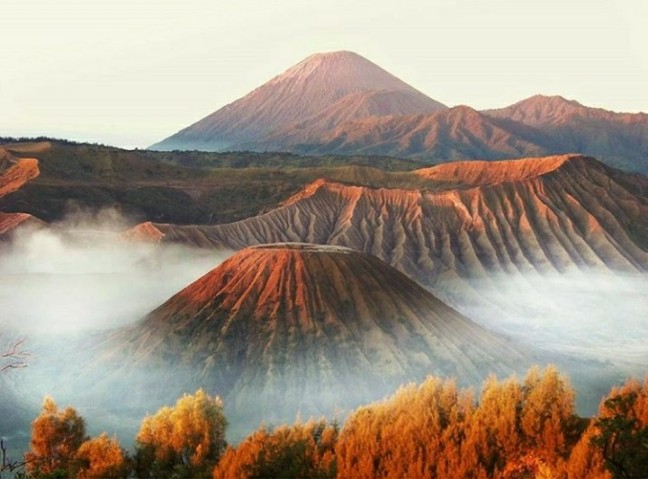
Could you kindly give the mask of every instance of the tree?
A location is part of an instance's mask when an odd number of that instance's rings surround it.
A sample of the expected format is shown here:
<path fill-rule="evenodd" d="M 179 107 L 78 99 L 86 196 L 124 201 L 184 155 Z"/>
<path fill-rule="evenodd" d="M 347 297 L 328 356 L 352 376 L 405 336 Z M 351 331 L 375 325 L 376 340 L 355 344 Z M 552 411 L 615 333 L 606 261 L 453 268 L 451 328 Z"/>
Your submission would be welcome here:
<path fill-rule="evenodd" d="M 32 422 L 32 435 L 30 443 L 30 449 L 25 456 L 27 471 L 35 477 L 49 478 L 56 477 L 65 477 L 69 474 L 77 452 L 82 443 L 86 440 L 84 419 L 71 407 L 60 410 L 51 397 L 46 397 L 43 402 L 42 413 Z"/>
<path fill-rule="evenodd" d="M 609 397 L 604 401 L 598 418 L 595 423 L 596 433 L 591 440 L 592 444 L 600 449 L 603 455 L 605 468 L 611 472 L 614 478 L 648 478 L 648 377 L 644 382 L 643 386 L 636 381 L 631 381 L 625 384 L 622 388 L 613 390 Z"/>
<path fill-rule="evenodd" d="M 605 468 L 603 455 L 601 449 L 594 445 L 592 441 L 593 437 L 597 434 L 597 427 L 593 419 L 586 431 L 572 450 L 566 468 L 567 475 L 568 479 L 612 479 L 612 475 Z"/>
<path fill-rule="evenodd" d="M 474 443 L 474 447 L 477 451 L 481 462 L 488 473 L 492 475 L 496 470 L 503 470 L 510 459 L 518 456 L 521 448 L 521 434 L 520 416 L 523 400 L 523 390 L 517 379 L 510 378 L 500 382 L 495 376 L 491 376 L 484 382 L 479 404 L 473 419 L 468 437 Z"/>
<path fill-rule="evenodd" d="M 402 387 L 390 399 L 357 409 L 349 416 L 342 429 L 335 450 L 339 477 L 370 478 L 389 478 L 393 477 L 424 478 L 428 477 L 445 478 L 455 477 L 470 478 L 483 477 L 483 472 L 474 453 L 465 449 L 466 426 L 474 413 L 473 392 L 459 390 L 454 381 L 430 377 L 419 386 L 413 385 Z"/>
<path fill-rule="evenodd" d="M 88 440 L 81 444 L 75 455 L 74 476 L 78 479 L 125 479 L 128 475 L 129 469 L 126 455 L 115 438 L 110 438 L 105 432 L 99 436 Z"/>
<path fill-rule="evenodd" d="M 177 401 L 174 407 L 163 407 L 153 416 L 147 416 L 143 421 L 136 439 L 136 472 L 139 477 L 162 479 L 167 478 L 209 478 L 226 445 L 224 436 L 227 422 L 223 414 L 223 406 L 220 397 L 211 397 L 201 389 L 193 395 L 185 395 Z"/>
<path fill-rule="evenodd" d="M 228 448 L 215 469 L 213 479 L 278 478 L 310 478 L 317 479 L 334 478 L 336 474 L 334 455 L 334 449 L 337 438 L 338 431 L 337 424 L 327 425 L 325 420 L 315 421 L 311 420 L 305 424 L 299 422 L 291 426 L 282 426 L 270 431 L 262 426 L 235 448 Z"/>

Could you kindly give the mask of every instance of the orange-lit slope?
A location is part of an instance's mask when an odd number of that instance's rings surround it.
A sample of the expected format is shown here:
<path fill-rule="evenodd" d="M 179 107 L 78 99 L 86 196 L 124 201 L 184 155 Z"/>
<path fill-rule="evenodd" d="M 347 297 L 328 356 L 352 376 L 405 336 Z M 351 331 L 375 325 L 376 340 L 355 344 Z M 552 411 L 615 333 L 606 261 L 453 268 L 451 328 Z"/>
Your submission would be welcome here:
<path fill-rule="evenodd" d="M 527 361 L 512 345 L 468 320 L 401 273 L 378 259 L 346 248 L 292 243 L 266 245 L 244 249 L 170 299 L 133 328 L 121 331 L 113 341 L 128 348 L 127 356 L 136 358 L 140 365 L 161 364 L 187 367 L 186 383 L 204 386 L 224 396 L 226 403 L 240 412 L 265 410 L 267 414 L 290 418 L 298 410 L 311 413 L 332 411 L 334 407 L 376 399 L 401 383 L 422 378 L 427 374 L 454 375 L 466 382 L 477 381 L 489 372 L 508 373 Z"/>
<path fill-rule="evenodd" d="M 25 183 L 39 175 L 38 161 L 35 159 L 20 159 L 9 163 L 5 163 L 6 168 L 0 172 L 0 198 L 1 198 L 19 189 Z"/>
<path fill-rule="evenodd" d="M 17 159 L 10 153 L 4 149 L 0 148 L 0 200 L 5 196 L 17 190 L 27 182 L 39 175 L 38 160 L 29 158 L 25 159 Z M 31 215 L 24 213 L 8 213 L 0 212 L 0 240 L 5 237 L 20 226 L 30 225 L 39 226 L 44 225 L 44 223 Z"/>
<path fill-rule="evenodd" d="M 283 207 L 264 215 L 227 225 L 182 227 L 158 224 L 154 227 L 167 240 L 211 247 L 237 249 L 255 244 L 285 241 L 298 241 L 346 246 L 376 255 L 427 286 L 434 286 L 440 279 L 485 277 L 498 272 L 540 273 L 592 268 L 627 271 L 646 271 L 648 267 L 648 179 L 640 175 L 632 175 L 608 168 L 596 160 L 575 155 L 500 162 L 466 162 L 443 165 L 410 173 L 412 184 L 424 185 L 415 189 L 377 189 L 319 181 L 307 187 Z"/>

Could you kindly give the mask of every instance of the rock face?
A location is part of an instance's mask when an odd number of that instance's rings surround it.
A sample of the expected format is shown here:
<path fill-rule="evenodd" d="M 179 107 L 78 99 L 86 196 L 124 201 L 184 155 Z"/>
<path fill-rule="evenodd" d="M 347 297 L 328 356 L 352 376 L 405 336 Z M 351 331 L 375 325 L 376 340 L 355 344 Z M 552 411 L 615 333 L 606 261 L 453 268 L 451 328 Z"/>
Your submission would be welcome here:
<path fill-rule="evenodd" d="M 295 241 L 346 246 L 377 256 L 455 304 L 452 298 L 454 285 L 490 277 L 499 273 L 519 273 L 541 275 L 545 273 L 595 269 L 644 273 L 648 268 L 648 178 L 611 169 L 594 159 L 575 155 L 560 156 L 496 162 L 460 162 L 385 176 L 384 183 L 390 188 L 372 188 L 320 180 L 309 185 L 279 208 L 263 215 L 226 225 L 184 227 L 160 224 L 145 224 L 135 229 L 156 233 L 151 239 L 235 250 L 259 243 Z"/>
<path fill-rule="evenodd" d="M 245 149 L 245 145 L 255 144 L 279 131 L 284 131 L 303 141 L 322 128 L 344 120 L 360 118 L 367 116 L 433 112 L 444 109 L 444 105 L 426 96 L 368 60 L 352 52 L 341 51 L 312 55 L 245 96 L 157 144 L 150 148 L 163 150 L 180 149 L 197 149 L 211 151 L 221 151 Z"/>
<path fill-rule="evenodd" d="M 205 387 L 222 395 L 232 414 L 254 422 L 261 419 L 291 420 L 298 410 L 305 414 L 331 413 L 336 407 L 348 407 L 378 398 L 405 382 L 420 379 L 429 374 L 452 375 L 471 383 L 478 381 L 490 371 L 508 375 L 527 360 L 508 342 L 471 322 L 398 271 L 374 257 L 341 247 L 290 243 L 255 246 L 242 250 L 171 298 L 135 326 L 118 332 L 109 342 L 113 350 L 134 359 L 135 366 L 160 365 L 180 388 Z M 178 367 L 186 367 L 184 374 L 177 374 Z"/>
<path fill-rule="evenodd" d="M 0 198 L 14 192 L 26 183 L 39 175 L 39 171 L 38 160 L 31 158 L 25 158 L 19 159 L 15 158 L 8 152 L 0 147 Z"/>

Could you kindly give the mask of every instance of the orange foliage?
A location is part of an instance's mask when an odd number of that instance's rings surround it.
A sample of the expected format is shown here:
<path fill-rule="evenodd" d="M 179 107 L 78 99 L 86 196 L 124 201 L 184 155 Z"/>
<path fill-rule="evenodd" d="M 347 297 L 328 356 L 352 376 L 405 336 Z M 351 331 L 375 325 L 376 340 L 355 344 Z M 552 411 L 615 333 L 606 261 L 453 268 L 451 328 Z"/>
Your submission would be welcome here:
<path fill-rule="evenodd" d="M 500 382 L 492 376 L 485 382 L 479 404 L 474 404 L 471 392 L 458 390 L 454 381 L 429 378 L 419 387 L 411 385 L 401 389 L 389 400 L 359 409 L 347 419 L 335 450 L 339 477 L 369 478 L 392 477 L 425 478 L 489 478 L 564 477 L 565 460 L 580 431 L 574 409 L 574 394 L 568 383 L 552 366 L 542 371 L 536 368 L 530 371 L 522 385 L 514 378 Z"/>
<path fill-rule="evenodd" d="M 244 479 L 250 477 L 284 477 L 335 478 L 334 448 L 338 434 L 336 425 L 328 425 L 323 421 L 310 421 L 304 424 L 298 422 L 292 426 L 282 426 L 274 430 L 268 430 L 263 426 L 235 448 L 228 448 L 213 473 L 213 479 Z"/>
<path fill-rule="evenodd" d="M 45 397 L 41 414 L 32 422 L 32 434 L 29 451 L 24 455 L 27 463 L 27 471 L 35 476 L 53 474 L 59 471 L 68 471 L 73 464 L 74 457 L 78 449 L 85 439 L 85 420 L 70 406 L 61 411 L 51 397 Z"/>
<path fill-rule="evenodd" d="M 211 397 L 201 390 L 181 398 L 173 408 L 166 407 L 144 420 L 137 438 L 136 476 L 153 478 L 200 477 L 219 479 L 262 477 L 341 479 L 385 478 L 488 479 L 611 479 L 615 477 L 642 477 L 648 458 L 648 378 L 642 383 L 632 380 L 612 390 L 599 409 L 598 416 L 588 422 L 575 415 L 573 390 L 566 379 L 552 366 L 543 370 L 532 368 L 521 383 L 516 377 L 501 381 L 491 376 L 484 383 L 478 402 L 474 400 L 472 391 L 458 389 L 454 381 L 431 377 L 421 384 L 404 386 L 389 399 L 359 408 L 348 417 L 342 430 L 321 420 L 270 429 L 261 427 L 236 447 L 225 448 L 224 433 L 226 424 L 220 399 Z M 105 434 L 86 441 L 84 420 L 70 407 L 60 411 L 51 398 L 46 398 L 41 413 L 33 423 L 31 449 L 26 455 L 28 472 L 35 477 L 122 478 L 129 474 L 129 461 L 117 442 Z"/>
<path fill-rule="evenodd" d="M 78 479 L 99 479 L 108 478 L 115 479 L 126 478 L 128 475 L 128 466 L 125 455 L 116 439 L 109 438 L 105 432 L 99 436 L 85 441 L 79 448 L 75 456 L 76 462 L 76 473 L 75 477 Z"/>
<path fill-rule="evenodd" d="M 411 385 L 402 388 L 388 401 L 361 408 L 351 415 L 346 421 L 336 448 L 338 477 L 370 478 L 405 477 L 411 478 L 438 477 L 485 477 L 473 453 L 462 446 L 466 441 L 467 423 L 474 413 L 472 393 L 458 390 L 453 380 L 446 381 L 436 378 L 429 378 L 420 386 Z"/>
<path fill-rule="evenodd" d="M 223 414 L 223 407 L 221 399 L 217 397 L 211 397 L 201 389 L 193 395 L 185 395 L 177 401 L 174 407 L 163 407 L 153 416 L 147 416 L 143 421 L 136 439 L 137 447 L 137 472 L 139 476 L 160 478 L 172 476 L 171 472 L 178 471 L 189 477 L 208 477 L 225 447 L 225 430 L 227 422 Z"/>

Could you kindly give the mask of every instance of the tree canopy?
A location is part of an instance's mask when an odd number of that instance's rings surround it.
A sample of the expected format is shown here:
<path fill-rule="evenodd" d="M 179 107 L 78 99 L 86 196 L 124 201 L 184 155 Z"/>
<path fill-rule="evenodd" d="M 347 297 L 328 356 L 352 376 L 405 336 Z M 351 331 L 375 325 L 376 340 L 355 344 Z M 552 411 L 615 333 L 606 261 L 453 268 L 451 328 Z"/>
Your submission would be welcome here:
<path fill-rule="evenodd" d="M 155 415 L 146 417 L 143 421 L 136 439 L 136 468 L 138 477 L 148 477 L 157 479 L 170 478 L 194 478 L 211 477 L 212 471 L 226 446 L 225 433 L 227 422 L 223 413 L 223 405 L 220 397 L 211 397 L 201 389 L 191 396 L 186 394 L 177 401 L 174 407 L 163 407 Z"/>

